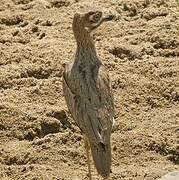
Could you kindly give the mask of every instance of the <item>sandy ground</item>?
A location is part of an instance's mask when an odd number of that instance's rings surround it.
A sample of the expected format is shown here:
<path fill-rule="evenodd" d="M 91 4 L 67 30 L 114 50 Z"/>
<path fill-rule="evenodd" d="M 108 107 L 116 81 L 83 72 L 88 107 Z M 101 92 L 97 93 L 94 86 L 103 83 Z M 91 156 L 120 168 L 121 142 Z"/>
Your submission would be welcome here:
<path fill-rule="evenodd" d="M 72 56 L 75 50 L 75 44 L 71 27 L 72 19 L 75 12 L 89 5 L 89 0 L 0 0 L 0 180 L 55 180 L 88 179 L 87 168 L 82 135 L 74 123 L 67 109 L 62 92 L 61 77 L 64 65 Z M 179 4 L 174 0 L 110 0 L 97 0 L 92 4 L 99 7 L 105 12 L 110 12 L 117 16 L 114 20 L 103 25 L 94 33 L 94 37 L 99 55 L 108 69 L 111 77 L 115 101 L 115 124 L 112 136 L 112 144 L 113 158 L 111 180 L 153 180 L 159 178 L 168 172 L 179 169 Z M 93 166 L 93 180 L 100 180 Z"/>

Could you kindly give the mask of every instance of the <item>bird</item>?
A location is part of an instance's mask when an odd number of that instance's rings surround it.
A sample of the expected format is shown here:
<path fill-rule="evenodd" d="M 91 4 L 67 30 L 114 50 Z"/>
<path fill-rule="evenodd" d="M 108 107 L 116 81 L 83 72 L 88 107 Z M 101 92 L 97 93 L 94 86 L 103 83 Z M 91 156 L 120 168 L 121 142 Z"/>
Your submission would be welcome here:
<path fill-rule="evenodd" d="M 110 176 L 111 168 L 111 137 L 112 129 L 114 122 L 114 105 L 112 89 L 111 85 L 111 81 L 107 69 L 98 56 L 96 49 L 95 44 L 93 37 L 93 33 L 95 29 L 105 22 L 112 20 L 114 16 L 110 14 L 105 16 L 101 10 L 89 10 L 85 12 L 79 12 L 75 13 L 73 19 L 72 26 L 74 37 L 76 41 L 76 50 L 73 57 L 71 59 L 65 66 L 62 77 L 63 88 L 63 92 L 64 96 L 68 109 L 77 125 L 80 129 L 84 137 L 85 146 L 87 158 L 88 170 L 88 175 L 90 180 L 92 180 L 90 160 L 90 149 L 95 166 L 96 167 L 98 174 L 102 176 L 103 180 L 108 180 Z"/>

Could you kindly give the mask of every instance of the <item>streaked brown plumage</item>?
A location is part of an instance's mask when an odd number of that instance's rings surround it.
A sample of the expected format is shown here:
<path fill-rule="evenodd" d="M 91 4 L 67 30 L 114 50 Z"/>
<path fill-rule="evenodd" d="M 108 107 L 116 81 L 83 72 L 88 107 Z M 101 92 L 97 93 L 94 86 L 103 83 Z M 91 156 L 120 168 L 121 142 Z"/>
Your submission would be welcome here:
<path fill-rule="evenodd" d="M 113 118 L 114 110 L 113 101 L 110 82 L 108 74 L 105 68 L 100 60 L 97 55 L 95 46 L 92 38 L 90 34 L 93 29 L 95 29 L 105 21 L 111 20 L 113 16 L 103 17 L 103 16 L 101 11 L 88 11 L 90 12 L 79 14 L 81 13 L 74 14 L 73 25 L 73 30 L 75 38 L 77 43 L 77 47 L 75 55 L 71 62 L 66 65 L 65 70 L 63 74 L 63 89 L 66 102 L 69 109 L 74 119 L 84 135 L 85 135 L 90 145 L 92 154 L 96 169 L 101 176 L 105 179 L 109 178 L 111 163 L 111 146 L 110 139 L 113 122 Z"/>

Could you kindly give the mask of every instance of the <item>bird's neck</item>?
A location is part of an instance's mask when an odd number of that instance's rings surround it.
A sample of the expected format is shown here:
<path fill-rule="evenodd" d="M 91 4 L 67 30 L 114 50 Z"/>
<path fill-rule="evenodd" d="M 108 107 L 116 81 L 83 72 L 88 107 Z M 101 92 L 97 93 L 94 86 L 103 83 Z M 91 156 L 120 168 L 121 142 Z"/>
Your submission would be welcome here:
<path fill-rule="evenodd" d="M 90 65 L 90 64 L 93 65 L 101 65 L 101 61 L 98 58 L 96 50 L 95 44 L 90 34 L 91 33 L 85 32 L 82 33 L 78 35 L 80 36 L 76 37 L 75 36 L 77 44 L 76 55 L 76 59 L 79 61 L 84 61 L 84 63 Z"/>

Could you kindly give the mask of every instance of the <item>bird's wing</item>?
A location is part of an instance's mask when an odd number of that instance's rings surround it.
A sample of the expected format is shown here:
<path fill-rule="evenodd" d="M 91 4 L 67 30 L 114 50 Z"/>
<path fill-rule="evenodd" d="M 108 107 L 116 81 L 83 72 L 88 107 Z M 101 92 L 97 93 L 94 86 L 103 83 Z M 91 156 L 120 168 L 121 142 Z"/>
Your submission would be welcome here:
<path fill-rule="evenodd" d="M 97 82 L 97 90 L 98 88 L 101 96 L 100 98 L 101 100 L 101 108 L 99 105 L 98 111 L 98 115 L 99 119 L 98 119 L 102 125 L 103 132 L 101 134 L 103 141 L 104 144 L 108 143 L 111 134 L 111 130 L 114 123 L 114 110 L 113 95 L 112 91 L 111 84 L 107 71 L 104 66 L 101 66 L 100 70 L 99 68 L 99 72 Z"/>
<path fill-rule="evenodd" d="M 97 144 L 101 143 L 105 145 L 106 144 L 110 143 L 110 139 L 111 131 L 113 123 L 113 119 L 114 109 L 113 100 L 110 83 L 109 77 L 105 70 L 103 66 L 101 66 L 98 73 L 98 77 L 95 84 L 96 88 L 95 93 L 95 98 L 90 97 L 90 92 L 88 96 L 84 98 L 84 97 L 78 93 L 73 91 L 74 88 L 70 87 L 70 84 L 68 84 L 68 79 L 66 79 L 66 76 L 64 72 L 63 79 L 63 88 L 64 94 L 67 104 L 68 107 L 73 117 L 77 124 L 85 135 L 86 135 L 91 142 Z M 91 98 L 91 101 L 86 100 Z"/>

